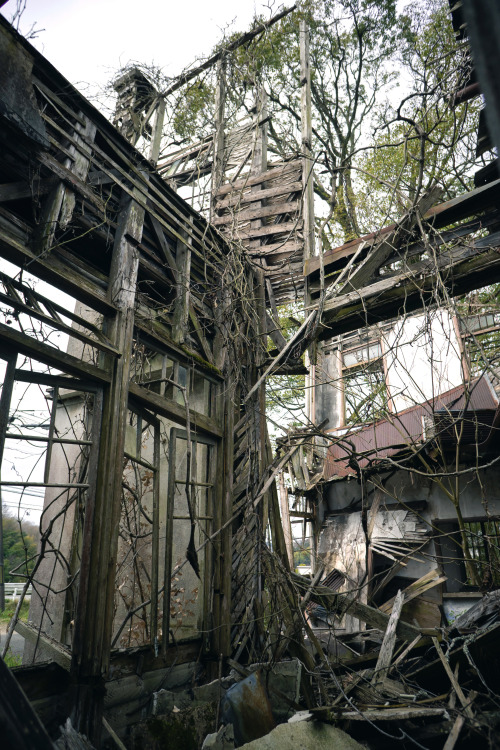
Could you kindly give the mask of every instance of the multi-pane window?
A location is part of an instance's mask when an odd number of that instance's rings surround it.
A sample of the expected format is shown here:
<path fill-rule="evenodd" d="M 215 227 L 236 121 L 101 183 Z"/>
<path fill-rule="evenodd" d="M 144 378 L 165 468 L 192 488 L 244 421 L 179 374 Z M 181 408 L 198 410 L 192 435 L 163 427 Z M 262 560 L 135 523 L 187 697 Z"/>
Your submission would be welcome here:
<path fill-rule="evenodd" d="M 483 588 L 489 589 L 500 585 L 500 520 L 495 520 L 464 522 L 469 556 L 477 570 L 477 574 Z M 474 584 L 469 573 L 467 579 L 468 584 Z"/>
<path fill-rule="evenodd" d="M 475 589 L 489 590 L 500 586 L 500 519 L 464 521 L 465 540 L 460 532 L 458 521 L 436 520 L 434 526 L 436 533 L 435 539 L 437 546 L 437 560 L 442 566 L 447 579 L 446 586 L 448 592 L 455 592 L 471 587 Z"/>
<path fill-rule="evenodd" d="M 373 341 L 359 347 L 344 351 L 342 356 L 343 372 L 344 406 L 344 414 L 345 424 L 361 424 L 382 418 L 387 414 L 388 406 L 388 398 L 381 346 L 379 342 Z"/>

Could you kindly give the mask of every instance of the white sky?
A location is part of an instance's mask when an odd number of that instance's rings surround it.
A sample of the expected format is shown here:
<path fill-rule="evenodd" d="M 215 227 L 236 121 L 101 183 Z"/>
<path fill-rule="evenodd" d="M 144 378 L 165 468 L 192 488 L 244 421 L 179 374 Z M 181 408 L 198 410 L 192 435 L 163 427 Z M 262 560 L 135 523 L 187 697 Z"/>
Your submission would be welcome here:
<path fill-rule="evenodd" d="M 26 7 L 20 23 L 20 32 L 26 34 L 33 24 L 43 30 L 31 43 L 51 61 L 70 82 L 79 87 L 80 83 L 105 84 L 119 68 L 131 61 L 158 65 L 167 76 L 175 76 L 199 57 L 207 56 L 229 26 L 229 31 L 246 31 L 256 11 L 268 19 L 282 7 L 276 0 L 271 7 L 261 0 L 171 0 L 79 0 L 26 0 Z M 9 0 L 2 8 L 1 13 L 10 20 L 16 8 L 16 0 Z"/>

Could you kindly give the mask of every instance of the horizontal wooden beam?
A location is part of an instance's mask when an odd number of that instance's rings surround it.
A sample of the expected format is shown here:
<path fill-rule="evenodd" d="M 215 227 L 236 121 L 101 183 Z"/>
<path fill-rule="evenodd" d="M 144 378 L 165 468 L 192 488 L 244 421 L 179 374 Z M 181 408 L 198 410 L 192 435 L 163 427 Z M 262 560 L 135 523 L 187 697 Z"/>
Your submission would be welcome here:
<path fill-rule="evenodd" d="M 290 234 L 295 231 L 299 231 L 303 225 L 302 219 L 297 219 L 296 221 L 284 222 L 280 224 L 271 224 L 259 228 L 246 230 L 239 232 L 235 230 L 234 238 L 239 240 L 256 238 L 258 237 L 284 233 Z"/>
<path fill-rule="evenodd" d="M 9 347 L 48 366 L 53 367 L 75 376 L 92 379 L 96 383 L 109 383 L 111 379 L 110 373 L 103 369 L 99 368 L 33 338 L 4 324 L 0 323 L 0 343 Z"/>
<path fill-rule="evenodd" d="M 40 180 L 34 180 L 32 184 L 25 181 L 19 181 L 0 185 L 0 203 L 27 198 L 31 199 L 35 196 L 46 194 L 57 182 L 57 178 L 47 178 Z"/>
<path fill-rule="evenodd" d="M 481 213 L 492 207 L 496 208 L 500 195 L 500 179 L 431 208 L 424 215 L 424 220 L 430 222 L 435 229 L 440 229 L 457 221 L 467 219 L 477 213 Z M 362 242 L 367 242 L 367 251 L 373 242 L 396 230 L 396 225 L 392 224 L 376 232 L 365 235 L 326 252 L 323 256 L 323 263 L 325 270 L 334 265 L 351 257 Z M 309 276 L 319 272 L 320 266 L 320 260 L 317 256 L 306 260 L 304 267 L 304 275 Z"/>
<path fill-rule="evenodd" d="M 302 174 L 302 162 L 294 161 L 283 166 L 271 168 L 265 172 L 252 177 L 248 176 L 235 181 L 234 183 L 229 183 L 224 185 L 216 191 L 216 196 L 220 196 L 227 195 L 234 191 L 241 190 L 245 188 L 257 185 L 277 179 L 280 179 L 286 175 L 296 172 L 298 174 Z"/>
<path fill-rule="evenodd" d="M 290 194 L 302 191 L 302 182 L 297 181 L 293 182 L 284 182 L 276 187 L 261 190 L 253 192 L 242 192 L 241 190 L 232 195 L 228 198 L 217 202 L 216 206 L 216 210 L 220 210 L 249 203 L 283 195 Z"/>
<path fill-rule="evenodd" d="M 148 390 L 148 389 L 131 382 L 129 386 L 129 396 L 136 400 L 144 407 L 149 409 L 155 413 L 182 425 L 186 425 L 186 410 L 183 406 L 172 400 Z M 223 431 L 215 421 L 191 409 L 189 411 L 189 419 L 191 430 L 219 438 L 223 436 Z"/>
<path fill-rule="evenodd" d="M 269 206 L 264 206 L 257 208 L 249 208 L 248 210 L 238 211 L 221 216 L 216 217 L 212 220 L 212 224 L 216 226 L 236 222 L 255 220 L 277 215 L 291 213 L 295 213 L 299 211 L 301 206 L 301 201 L 291 201 L 280 204 L 273 204 Z"/>
<path fill-rule="evenodd" d="M 30 272 L 99 312 L 109 315 L 115 314 L 116 309 L 109 301 L 105 290 L 66 264 L 54 255 L 50 253 L 38 256 L 30 250 L 24 242 L 2 230 L 0 238 L 0 256 L 22 268 L 29 267 Z"/>
<path fill-rule="evenodd" d="M 500 232 L 477 242 L 475 246 L 460 246 L 441 254 L 436 263 L 432 261 L 424 261 L 412 265 L 410 270 L 386 277 L 363 288 L 326 301 L 321 321 L 322 325 L 320 338 L 325 339 L 398 316 L 405 313 L 415 312 L 439 297 L 439 285 L 443 284 L 451 295 L 460 295 L 500 280 L 500 256 L 498 252 L 500 245 Z M 438 272 L 440 276 L 439 282 L 437 278 Z"/>
<path fill-rule="evenodd" d="M 16 632 L 35 647 L 38 647 L 50 653 L 51 660 L 69 672 L 71 665 L 71 651 L 60 643 L 27 623 L 18 620 L 15 626 Z"/>

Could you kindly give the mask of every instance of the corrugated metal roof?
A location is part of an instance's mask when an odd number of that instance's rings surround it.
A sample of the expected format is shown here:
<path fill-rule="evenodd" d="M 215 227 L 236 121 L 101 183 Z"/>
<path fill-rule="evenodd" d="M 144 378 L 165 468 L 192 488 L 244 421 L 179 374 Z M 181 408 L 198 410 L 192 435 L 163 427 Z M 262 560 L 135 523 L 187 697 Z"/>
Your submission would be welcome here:
<path fill-rule="evenodd" d="M 442 441 L 455 443 L 459 432 L 462 444 L 482 443 L 488 439 L 498 407 L 498 400 L 487 378 L 484 376 L 472 382 L 468 387 L 461 385 L 437 397 L 390 416 L 385 419 L 348 432 L 339 437 L 339 442 L 331 445 L 328 450 L 324 470 L 324 479 L 357 475 L 351 456 L 355 455 L 358 464 L 362 469 L 386 457 L 392 456 L 405 450 L 410 451 L 422 444 L 425 439 L 439 435 Z"/>

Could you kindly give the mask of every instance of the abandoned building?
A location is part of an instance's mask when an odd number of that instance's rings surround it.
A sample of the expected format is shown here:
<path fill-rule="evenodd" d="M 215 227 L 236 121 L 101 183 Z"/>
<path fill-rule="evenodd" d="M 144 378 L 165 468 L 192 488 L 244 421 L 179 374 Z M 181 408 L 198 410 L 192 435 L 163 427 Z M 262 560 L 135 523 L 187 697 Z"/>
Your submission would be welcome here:
<path fill-rule="evenodd" d="M 500 549 L 500 370 L 484 355 L 488 338 L 500 332 L 500 318 L 494 310 L 458 311 L 449 301 L 500 280 L 499 179 L 495 160 L 476 175 L 476 188 L 445 202 L 436 188 L 424 193 L 396 224 L 322 252 L 315 223 L 308 30 L 300 19 L 300 152 L 276 155 L 268 149 L 269 112 L 263 87 L 254 82 L 252 105 L 233 127 L 226 127 L 226 56 L 296 10 L 279 12 L 160 92 L 138 66 L 123 71 L 115 81 L 116 109 L 111 123 L 0 15 L 0 340 L 0 500 L 9 492 L 43 494 L 38 551 L 17 570 L 24 588 L 2 643 L 4 659 L 14 635 L 24 638 L 23 663 L 10 669 L 0 660 L 0 727 L 8 747 L 238 747 L 275 733 L 320 731 L 344 747 L 497 747 L 498 710 Z M 168 96 L 210 66 L 217 69 L 214 131 L 209 138 L 161 152 L 162 130 Z M 307 424 L 284 429 L 274 452 L 266 421 L 266 379 L 285 374 L 305 376 Z M 499 145 L 498 96 L 479 52 L 474 82 L 466 81 L 456 100 L 485 94 L 479 133 L 482 153 Z M 493 44 L 469 1 L 451 8 L 456 33 L 482 50 Z M 299 300 L 305 315 L 287 338 L 279 326 L 279 307 Z M 299 524 L 311 558 L 310 577 L 295 572 L 294 549 Z M 29 471 L 1 463 L 13 445 L 29 455 Z M 23 598 L 31 595 L 27 621 L 20 617 Z M 0 597 L 5 598 L 3 562 L 0 558 Z"/>

